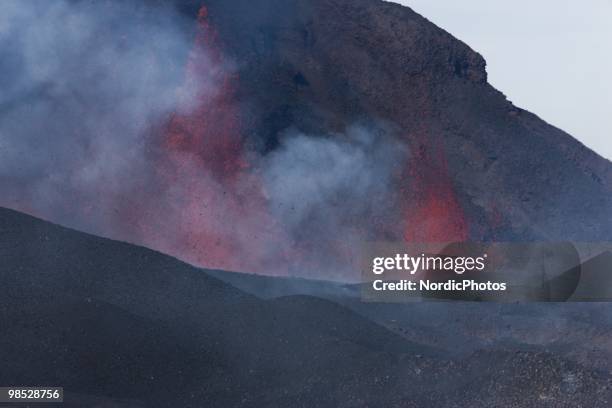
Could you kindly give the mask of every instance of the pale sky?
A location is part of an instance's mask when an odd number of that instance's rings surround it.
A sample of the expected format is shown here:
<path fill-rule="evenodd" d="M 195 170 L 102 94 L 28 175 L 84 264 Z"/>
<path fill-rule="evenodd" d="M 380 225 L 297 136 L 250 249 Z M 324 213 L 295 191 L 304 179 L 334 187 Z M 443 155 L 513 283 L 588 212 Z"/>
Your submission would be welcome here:
<path fill-rule="evenodd" d="M 466 43 L 485 57 L 490 83 L 505 94 L 515 105 L 533 112 L 546 121 L 566 131 L 606 158 L 612 159 L 612 0 L 411 0 L 396 0 L 402 4 L 406 5 Z"/>

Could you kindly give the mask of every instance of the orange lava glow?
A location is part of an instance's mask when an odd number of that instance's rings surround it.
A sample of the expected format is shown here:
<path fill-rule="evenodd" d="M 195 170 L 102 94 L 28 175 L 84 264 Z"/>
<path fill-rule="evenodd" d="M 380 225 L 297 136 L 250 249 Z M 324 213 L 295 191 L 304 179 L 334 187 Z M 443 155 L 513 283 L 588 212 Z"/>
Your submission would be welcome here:
<path fill-rule="evenodd" d="M 167 196 L 163 213 L 168 220 L 153 220 L 147 225 L 144 239 L 152 240 L 151 245 L 163 251 L 176 254 L 190 262 L 212 268 L 242 271 L 258 272 L 266 269 L 265 259 L 269 246 L 282 236 L 268 212 L 261 184 L 243 149 L 238 110 L 234 99 L 237 77 L 222 54 L 217 33 L 208 22 L 207 7 L 202 7 L 199 12 L 194 46 L 188 60 L 183 90 L 186 102 L 169 120 L 162 137 L 162 154 L 157 163 L 158 182 Z M 276 251 L 282 251 L 282 245 L 276 244 Z M 164 231 L 173 236 L 171 240 Z"/>
<path fill-rule="evenodd" d="M 440 143 L 436 143 L 436 139 L 430 136 L 426 137 L 418 137 L 417 142 L 421 144 L 418 153 L 410 162 L 409 173 L 414 184 L 411 188 L 412 200 L 406 205 L 404 239 L 408 242 L 420 243 L 437 242 L 460 242 L 467 241 L 469 236 L 469 229 L 464 212 L 456 196 L 455 190 L 452 179 L 449 173 L 444 150 Z"/>

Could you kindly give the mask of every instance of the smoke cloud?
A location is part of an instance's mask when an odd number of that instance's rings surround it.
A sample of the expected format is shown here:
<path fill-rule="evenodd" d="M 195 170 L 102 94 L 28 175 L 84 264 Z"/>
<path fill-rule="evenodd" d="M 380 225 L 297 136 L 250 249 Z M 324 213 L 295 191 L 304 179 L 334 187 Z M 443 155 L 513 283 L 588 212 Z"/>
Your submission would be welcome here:
<path fill-rule="evenodd" d="M 271 274 L 290 274 L 331 278 L 357 277 L 354 262 L 362 242 L 375 239 L 401 239 L 403 229 L 400 220 L 401 181 L 408 153 L 391 124 L 372 121 L 351 125 L 338 134 L 311 135 L 289 128 L 280 136 L 281 146 L 265 155 L 245 150 L 239 116 L 239 103 L 235 100 L 236 74 L 222 52 L 213 28 L 208 25 L 206 8 L 201 9 L 196 23 L 170 8 L 135 2 L 27 2 L 8 0 L 0 2 L 0 86 L 0 204 L 92 233 L 144 245 L 178 257 L 199 266 Z"/>
<path fill-rule="evenodd" d="M 401 239 L 401 231 L 389 227 L 401 219 L 398 203 L 401 197 L 397 196 L 398 187 L 408 154 L 406 146 L 396 139 L 391 126 L 378 124 L 368 126 L 360 124 L 351 126 L 342 134 L 315 137 L 296 132 L 288 132 L 281 147 L 264 160 L 263 177 L 274 217 L 282 222 L 292 240 L 310 252 L 305 258 L 302 267 L 312 270 L 324 270 L 322 276 L 330 276 L 357 267 L 350 261 L 356 258 L 364 242 L 377 239 Z"/>
<path fill-rule="evenodd" d="M 53 1 L 24 2 L 17 0 L 8 0 L 0 2 L 0 80 L 3 91 L 0 95 L 0 173 L 3 204 L 27 209 L 31 212 L 95 232 L 112 222 L 107 219 L 97 219 L 104 215 L 93 211 L 88 217 L 74 218 L 74 201 L 93 203 L 108 201 L 103 207 L 112 208 L 113 195 L 130 190 L 137 174 L 146 172 L 145 150 L 147 130 L 176 107 L 179 96 L 177 89 L 183 79 L 185 58 L 192 45 L 188 29 L 193 25 L 168 8 L 145 7 L 138 2 L 117 3 Z M 187 97 L 182 94 L 183 105 L 187 103 Z"/>

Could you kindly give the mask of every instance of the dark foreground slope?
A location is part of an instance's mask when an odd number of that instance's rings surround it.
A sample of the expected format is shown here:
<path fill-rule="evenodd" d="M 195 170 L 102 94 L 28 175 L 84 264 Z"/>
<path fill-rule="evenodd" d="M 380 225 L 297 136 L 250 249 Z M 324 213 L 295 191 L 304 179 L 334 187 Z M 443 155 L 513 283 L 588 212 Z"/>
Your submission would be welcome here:
<path fill-rule="evenodd" d="M 307 297 L 288 298 L 265 302 L 244 294 L 196 269 L 174 259 L 146 249 L 94 237 L 61 228 L 12 211 L 4 210 L 0 213 L 0 241 L 2 288 L 1 300 L 2 316 L 0 384 L 63 384 L 69 392 L 140 400 L 155 406 L 212 406 L 278 404 L 289 399 L 309 407 L 319 398 L 333 401 L 340 397 L 340 385 L 350 395 L 368 398 L 365 392 L 372 377 L 384 375 L 397 357 L 408 362 L 417 354 L 433 354 L 433 350 L 412 344 L 332 303 Z"/>
<path fill-rule="evenodd" d="M 294 296 L 265 301 L 239 291 L 195 268 L 150 250 L 71 231 L 9 210 L 0 210 L 0 254 L 1 258 L 0 331 L 0 384 L 52 384 L 66 387 L 68 406 L 166 407 L 241 406 L 352 406 L 448 407 L 453 406 L 606 406 L 610 392 L 608 376 L 545 352 L 521 352 L 502 350 L 476 353 L 466 360 L 452 360 L 440 350 L 410 341 L 330 301 L 307 296 Z"/>
<path fill-rule="evenodd" d="M 292 295 L 309 295 L 324 298 L 340 304 L 389 329 L 411 341 L 435 347 L 454 357 L 462 358 L 480 350 L 551 351 L 558 355 L 592 368 L 612 372 L 612 345 L 609 340 L 612 335 L 612 307 L 605 299 L 609 299 L 610 287 L 604 283 L 610 279 L 610 253 L 605 253 L 584 263 L 582 271 L 585 282 L 589 273 L 597 273 L 576 294 L 577 299 L 590 299 L 586 302 L 509 303 L 426 301 L 414 297 L 410 303 L 366 303 L 361 300 L 361 285 L 290 278 L 254 275 L 220 271 L 208 271 L 214 276 L 246 292 L 265 299 L 271 299 Z M 604 293 L 600 303 L 593 302 L 596 293 Z"/>

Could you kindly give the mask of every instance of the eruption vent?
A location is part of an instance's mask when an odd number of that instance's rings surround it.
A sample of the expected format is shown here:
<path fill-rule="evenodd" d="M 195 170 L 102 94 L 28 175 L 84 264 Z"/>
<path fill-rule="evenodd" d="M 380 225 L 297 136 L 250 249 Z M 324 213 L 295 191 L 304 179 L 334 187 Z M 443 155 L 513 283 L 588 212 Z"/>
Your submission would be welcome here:
<path fill-rule="evenodd" d="M 202 267 L 270 274 L 293 274 L 324 278 L 355 277 L 361 245 L 368 241 L 454 241 L 466 239 L 469 231 L 450 178 L 442 142 L 423 130 L 410 147 L 396 124 L 368 117 L 343 117 L 333 126 L 309 127 L 307 119 L 264 128 L 269 111 L 258 112 L 244 95 L 252 95 L 252 82 L 241 84 L 237 68 L 210 20 L 206 6 L 199 10 L 196 22 L 163 6 L 135 10 L 130 3 L 62 2 L 37 9 L 27 2 L 15 2 L 5 22 L 12 37 L 3 43 L 7 47 L 24 39 L 33 39 L 28 47 L 14 47 L 7 100 L 2 107 L 0 165 L 3 203 L 81 230 L 150 247 Z M 279 86 L 272 102 L 284 105 L 282 92 L 291 92 L 297 116 L 312 114 L 303 103 L 317 82 L 304 80 L 296 89 L 294 67 L 288 67 L 290 91 Z M 251 140 L 273 129 L 277 144 L 264 154 L 247 148 L 265 140 Z M 24 68 L 18 65 L 32 56 L 25 52 L 34 46 L 36 59 Z M 275 86 L 262 77 L 265 92 Z M 244 127 L 247 116 L 254 129 Z M 282 77 L 285 66 L 273 74 Z"/>
<path fill-rule="evenodd" d="M 449 174 L 445 153 L 441 145 L 436 143 L 435 138 L 419 138 L 420 146 L 418 155 L 410 161 L 410 174 L 413 184 L 410 195 L 416 199 L 405 203 L 405 212 L 406 216 L 404 237 L 405 241 L 418 243 L 441 242 L 462 242 L 468 240 L 469 234 L 468 225 L 463 211 L 456 196 L 452 180 Z"/>
<path fill-rule="evenodd" d="M 156 160 L 156 172 L 162 196 L 158 197 L 164 208 L 152 209 L 148 214 L 155 214 L 154 219 L 145 220 L 152 234 L 144 234 L 144 240 L 153 239 L 148 244 L 166 252 L 174 253 L 191 262 L 213 268 L 252 271 L 264 271 L 267 247 L 281 235 L 267 210 L 261 183 L 243 148 L 238 111 L 234 100 L 237 78 L 230 65 L 223 57 L 217 33 L 209 24 L 206 6 L 200 9 L 197 20 L 198 24 L 194 45 L 187 62 L 185 83 L 181 92 L 189 95 L 169 120 L 162 133 L 161 150 Z"/>

